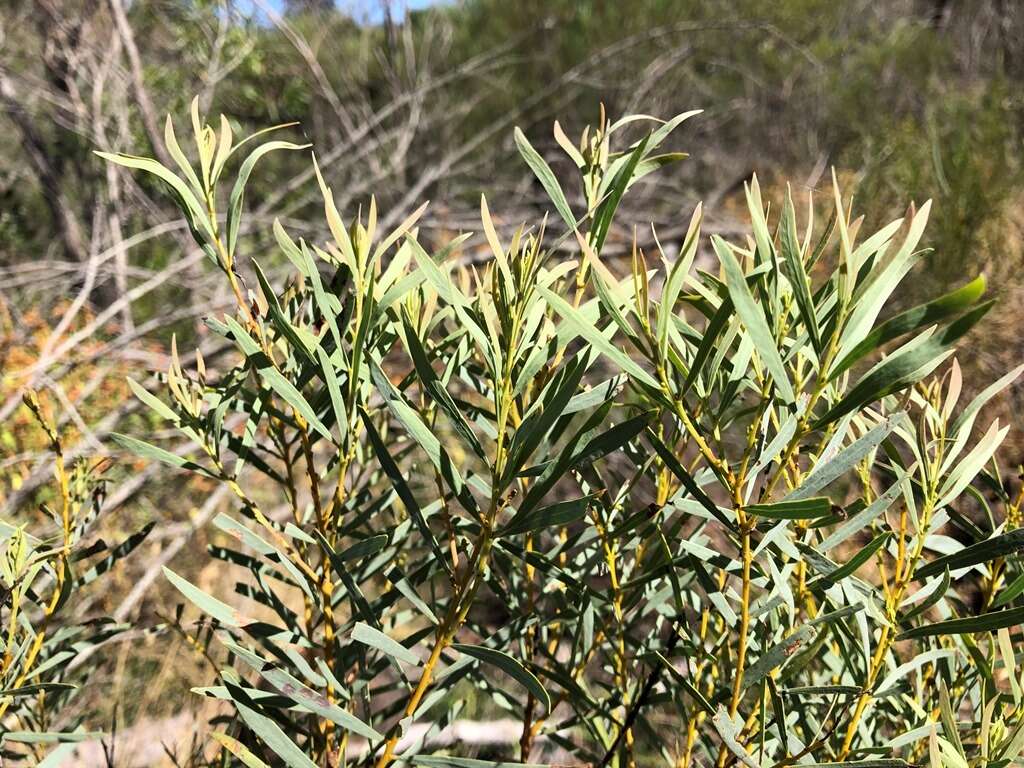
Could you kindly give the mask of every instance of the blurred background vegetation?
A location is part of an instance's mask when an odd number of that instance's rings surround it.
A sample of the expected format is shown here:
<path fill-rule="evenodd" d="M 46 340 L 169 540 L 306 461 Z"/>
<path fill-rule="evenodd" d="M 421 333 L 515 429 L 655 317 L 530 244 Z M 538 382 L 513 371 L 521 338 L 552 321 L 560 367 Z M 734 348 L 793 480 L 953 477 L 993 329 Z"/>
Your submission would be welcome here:
<path fill-rule="evenodd" d="M 296 122 L 287 138 L 309 140 L 346 216 L 375 194 L 386 225 L 395 225 L 425 199 L 434 201 L 421 226 L 424 238 L 477 229 L 478 196 L 485 188 L 499 222 L 510 227 L 543 214 L 545 197 L 513 150 L 512 127 L 518 124 L 553 163 L 561 162 L 550 127 L 557 118 L 570 136 L 601 117 L 637 112 L 666 117 L 694 107 L 706 110 L 677 139 L 690 158 L 665 170 L 634 196 L 615 240 L 626 254 L 635 224 L 643 242 L 653 221 L 662 241 L 677 241 L 697 200 L 704 200 L 706 229 L 730 234 L 742 219 L 742 184 L 755 171 L 774 200 L 792 183 L 795 195 L 817 190 L 817 217 L 828 218 L 830 170 L 834 165 L 871 231 L 929 198 L 935 201 L 925 244 L 933 249 L 904 303 L 934 294 L 983 271 L 1002 304 L 960 354 L 968 386 L 978 389 L 1023 357 L 1019 326 L 1024 298 L 1024 167 L 1024 5 L 1012 0 L 538 0 L 336 4 L 330 0 L 6 0 L 0 8 L 0 498 L 6 516 L 33 514 L 48 475 L 45 441 L 19 406 L 24 387 L 40 388 L 81 455 L 105 455 L 109 430 L 145 431 L 123 383 L 127 372 L 139 379 L 165 369 L 172 333 L 182 351 L 200 347 L 208 361 L 221 352 L 199 319 L 232 303 L 219 280 L 204 280 L 204 264 L 177 215 L 146 177 L 125 174 L 91 154 L 96 148 L 162 157 L 165 114 L 184 122 L 194 94 L 205 113 L 227 115 L 236 137 L 277 123 Z M 205 541 L 204 524 L 223 502 L 199 481 L 183 481 L 125 461 L 111 470 L 108 497 L 127 529 L 155 518 L 161 523 L 146 543 L 151 555 L 85 609 L 158 621 L 162 604 L 158 564 L 169 562 L 199 583 L 218 578 L 179 557 Z M 172 636 L 149 638 L 149 657 L 108 649 L 103 662 L 111 693 L 96 717 L 113 717 L 112 700 L 126 702 L 118 716 L 125 725 L 181 714 L 189 685 L 189 651 Z M 319 239 L 320 197 L 304 153 L 274 153 L 248 185 L 245 252 L 273 265 L 271 223 L 278 216 L 294 234 Z M 1016 417 L 1024 398 L 1018 388 L 999 406 Z M 477 259 L 476 240 L 469 240 L 464 258 Z M 1024 452 L 1018 429 L 1015 457 Z"/>

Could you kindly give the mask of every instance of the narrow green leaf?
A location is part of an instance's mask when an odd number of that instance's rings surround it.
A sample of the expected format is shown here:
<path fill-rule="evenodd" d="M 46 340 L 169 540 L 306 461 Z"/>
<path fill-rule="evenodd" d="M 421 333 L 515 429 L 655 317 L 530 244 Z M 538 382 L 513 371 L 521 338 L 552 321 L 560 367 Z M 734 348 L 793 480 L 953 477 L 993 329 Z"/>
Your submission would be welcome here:
<path fill-rule="evenodd" d="M 716 350 L 720 348 L 720 337 L 733 315 L 735 310 L 732 299 L 727 296 L 722 300 L 714 314 L 707 323 L 699 345 L 692 359 L 687 377 L 680 394 L 681 396 L 685 395 L 700 377 L 708 360 Z"/>
<path fill-rule="evenodd" d="M 636 381 L 655 390 L 659 389 L 659 384 L 652 376 L 630 357 L 612 343 L 604 334 L 588 321 L 566 301 L 548 289 L 538 286 L 538 289 L 550 306 L 559 314 L 574 333 L 588 342 L 596 349 L 607 357 Z"/>
<path fill-rule="evenodd" d="M 993 603 L 996 608 L 1012 601 L 1024 591 L 1024 573 L 1021 573 L 1009 584 L 1005 588 L 999 592 L 997 597 Z"/>
<path fill-rule="evenodd" d="M 787 185 L 782 217 L 780 239 L 781 253 L 788 272 L 788 276 L 800 316 L 809 335 L 815 351 L 820 355 L 823 349 L 817 319 L 817 314 L 810 288 L 810 281 L 804 266 L 802 250 L 800 244 L 790 187 Z"/>
<path fill-rule="evenodd" d="M 699 246 L 702 217 L 702 206 L 699 202 L 693 214 L 685 237 L 678 256 L 669 269 L 657 311 L 656 324 L 656 335 L 660 352 L 663 358 L 667 355 L 670 325 L 675 315 L 675 307 L 680 292 L 693 264 Z"/>
<path fill-rule="evenodd" d="M 217 479 L 216 475 L 204 467 L 189 460 L 153 445 L 129 436 L 118 433 L 112 432 L 109 437 L 122 448 L 144 459 L 155 460 L 174 467 L 183 469 Z"/>
<path fill-rule="evenodd" d="M 179 416 L 173 409 L 144 388 L 136 381 L 130 377 L 127 377 L 127 381 L 135 396 L 152 410 L 164 419 L 174 424 L 179 424 Z"/>
<path fill-rule="evenodd" d="M 946 569 L 953 570 L 969 567 L 984 562 L 989 562 L 997 558 L 1018 553 L 1024 550 L 1024 528 L 1019 528 L 1009 532 L 974 544 L 954 553 L 940 557 L 918 568 L 914 575 L 915 580 L 942 573 Z"/>
<path fill-rule="evenodd" d="M 951 582 L 951 573 L 947 569 L 943 573 L 941 578 L 931 584 L 924 587 L 912 596 L 904 600 L 899 607 L 907 607 L 913 604 L 913 607 L 902 615 L 902 620 L 909 621 L 917 616 L 924 614 L 945 597 Z M 918 603 L 914 598 L 921 592 L 925 592 Z M 994 604 L 997 608 L 999 604 L 997 600 Z"/>
<path fill-rule="evenodd" d="M 224 625 L 232 627 L 238 627 L 248 622 L 237 611 L 226 604 L 204 592 L 188 581 L 164 566 L 162 569 L 165 576 L 178 591 L 203 612 Z"/>
<path fill-rule="evenodd" d="M 669 470 L 679 480 L 690 495 L 716 519 L 729 529 L 735 529 L 734 525 L 700 487 L 692 476 L 685 468 L 673 452 L 652 429 L 647 429 L 646 437 Z"/>
<path fill-rule="evenodd" d="M 939 489 L 939 497 L 934 508 L 939 509 L 956 500 L 982 470 L 1002 443 L 1011 428 L 1008 424 L 1001 429 L 997 418 L 967 455 L 950 471 Z"/>
<path fill-rule="evenodd" d="M 764 651 L 761 655 L 746 671 L 743 678 L 742 685 L 744 690 L 759 686 L 769 673 L 783 664 L 812 639 L 816 631 L 813 625 L 807 624 L 798 628 L 780 641 Z"/>
<path fill-rule="evenodd" d="M 959 414 L 950 431 L 955 434 L 959 434 L 970 429 L 978 412 L 994 397 L 1015 381 L 1024 371 L 1024 363 L 1010 371 L 987 387 Z"/>
<path fill-rule="evenodd" d="M 258 737 L 270 749 L 290 768 L 317 768 L 316 764 L 307 757 L 272 719 L 258 712 L 241 701 L 234 699 L 235 706 L 240 716 L 245 723 Z"/>
<path fill-rule="evenodd" d="M 835 365 L 828 377 L 831 382 L 863 357 L 888 342 L 913 331 L 926 327 L 958 314 L 974 304 L 984 293 L 987 284 L 984 276 L 980 276 L 967 285 L 927 303 L 901 313 L 878 325 L 840 361 Z"/>
<path fill-rule="evenodd" d="M 807 586 L 811 589 L 818 587 L 826 587 L 839 582 L 856 572 L 858 568 L 869 560 L 892 537 L 892 533 L 887 531 L 880 534 L 874 538 L 843 565 L 830 572 L 825 574 L 810 582 Z"/>
<path fill-rule="evenodd" d="M 807 498 L 829 485 L 850 470 L 871 451 L 877 447 L 899 424 L 905 414 L 901 411 L 888 417 L 833 457 L 818 463 L 800 486 L 785 498 L 791 500 Z"/>
<path fill-rule="evenodd" d="M 902 486 L 909 473 L 905 472 L 884 492 L 880 495 L 868 506 L 848 519 L 838 526 L 816 548 L 821 552 L 826 552 L 834 548 L 868 526 L 872 521 L 885 512 L 902 492 Z"/>
<path fill-rule="evenodd" d="M 525 515 L 518 513 L 503 527 L 497 532 L 497 536 L 511 536 L 549 528 L 564 526 L 583 517 L 586 513 L 595 496 L 591 495 L 582 498 L 559 502 L 545 507 L 532 510 Z"/>
<path fill-rule="evenodd" d="M 966 756 L 963 745 L 960 738 L 957 720 L 954 713 L 950 699 L 949 692 L 944 682 L 940 679 L 939 684 L 941 721 L 943 728 L 943 732 L 947 741 L 954 746 L 960 757 L 966 760 Z"/>
<path fill-rule="evenodd" d="M 560 418 L 568 412 L 570 406 L 576 398 L 582 378 L 587 368 L 588 354 L 574 356 L 559 368 L 514 433 L 509 448 L 505 471 L 499 485 L 503 490 L 513 479 Z M 609 393 L 598 386 L 596 406 L 604 402 L 610 397 L 599 397 Z"/>
<path fill-rule="evenodd" d="M 502 651 L 482 646 L 463 644 L 453 644 L 452 648 L 497 668 L 521 684 L 540 702 L 544 705 L 546 711 L 550 711 L 551 705 L 550 697 L 544 687 L 536 677 L 512 657 Z"/>
<path fill-rule="evenodd" d="M 844 397 L 814 423 L 814 429 L 821 429 L 844 415 L 855 411 L 870 403 L 901 390 L 924 378 L 952 353 L 952 345 L 987 313 L 994 303 L 990 301 L 976 307 L 930 337 L 919 337 L 920 343 L 910 343 L 883 360 L 866 374 L 848 391 Z"/>
<path fill-rule="evenodd" d="M 657 148 L 677 127 L 690 118 L 702 113 L 703 109 L 696 109 L 680 113 L 664 122 L 656 129 L 652 132 L 649 142 L 649 146 L 653 149 Z M 618 124 L 622 124 L 621 120 Z"/>
<path fill-rule="evenodd" d="M 469 300 L 452 282 L 430 255 L 426 253 L 416 240 L 410 237 L 407 241 L 413 249 L 413 256 L 424 276 L 438 294 L 453 310 L 487 360 L 493 372 L 501 371 L 501 350 L 494 348 L 488 336 L 471 313 Z"/>
<path fill-rule="evenodd" d="M 638 436 L 650 423 L 655 415 L 655 411 L 648 411 L 624 420 L 590 438 L 583 446 L 572 453 L 570 461 L 570 467 L 576 467 L 588 464 L 599 458 L 603 457 L 621 449 Z"/>
<path fill-rule="evenodd" d="M 448 559 L 443 553 L 417 501 L 409 488 L 404 475 L 395 463 L 367 412 L 361 408 L 361 417 L 375 455 L 417 528 L 430 547 L 436 562 L 444 565 L 451 575 Z"/>
<path fill-rule="evenodd" d="M 356 734 L 372 740 L 382 740 L 383 736 L 354 715 L 329 702 L 325 696 L 313 690 L 278 666 L 243 647 L 230 642 L 225 642 L 225 646 L 256 671 L 282 694 L 294 700 L 299 706 Z"/>
<path fill-rule="evenodd" d="M 6 731 L 3 735 L 3 740 L 7 742 L 28 743 L 78 743 L 100 739 L 105 735 L 101 732 L 86 732 L 82 731 L 64 732 L 17 731 Z"/>
<path fill-rule="evenodd" d="M 624 157 L 620 168 L 613 174 L 610 167 L 598 195 L 603 201 L 594 213 L 593 228 L 594 252 L 600 253 L 606 239 L 619 204 L 626 191 L 634 180 L 637 167 L 646 154 L 649 143 L 659 132 L 643 138 L 628 155 Z M 610 178 L 607 189 L 604 188 L 605 181 Z"/>
<path fill-rule="evenodd" d="M 286 552 L 271 544 L 239 521 L 226 514 L 222 513 L 216 516 L 213 521 L 214 525 L 235 538 L 243 542 L 271 561 L 280 564 L 287 572 L 297 586 L 312 600 L 314 596 L 312 589 L 303 573 Z"/>
<path fill-rule="evenodd" d="M 233 256 L 236 248 L 245 188 L 249 178 L 258 160 L 269 152 L 277 150 L 300 150 L 310 147 L 310 144 L 300 145 L 284 141 L 271 141 L 261 145 L 250 153 L 240 167 L 230 195 L 226 221 L 227 237 L 227 252 Z"/>
<path fill-rule="evenodd" d="M 854 296 L 852 313 L 842 334 L 839 355 L 840 360 L 869 332 L 885 302 L 900 283 L 912 266 L 919 252 L 915 250 L 922 235 L 929 216 L 932 201 L 927 201 L 917 212 L 910 223 L 907 236 L 895 255 L 874 268 L 864 282 L 859 286 Z M 883 230 L 892 236 L 902 224 L 902 220 L 898 220 Z M 841 206 L 837 206 L 838 222 L 842 233 L 845 229 L 841 212 Z"/>
<path fill-rule="evenodd" d="M 380 367 L 380 362 L 372 356 L 368 358 L 371 377 L 388 408 L 403 426 L 415 442 L 422 448 L 443 478 L 468 511 L 476 511 L 476 506 L 457 468 L 432 431 L 422 420 L 417 412 L 394 386 Z"/>
<path fill-rule="evenodd" d="M 775 251 L 769 231 L 765 211 L 760 192 L 760 186 L 755 173 L 749 183 L 744 182 L 744 190 L 752 227 L 756 249 L 756 262 L 775 264 Z"/>
<path fill-rule="evenodd" d="M 408 319 L 403 312 L 403 324 L 406 345 L 412 359 L 419 380 L 426 391 L 450 419 L 457 433 L 478 457 L 487 461 L 486 452 L 463 415 L 433 370 L 422 345 Z"/>
<path fill-rule="evenodd" d="M 107 161 L 129 168 L 144 171 L 157 177 L 171 188 L 189 222 L 190 228 L 200 245 L 208 245 L 212 239 L 212 227 L 205 209 L 186 182 L 166 168 L 154 159 L 128 155 L 119 153 L 116 154 L 98 151 L 94 153 Z"/>
<path fill-rule="evenodd" d="M 352 630 L 351 636 L 353 640 L 369 646 L 405 663 L 418 666 L 420 662 L 419 657 L 403 645 L 382 632 L 362 622 L 357 622 Z"/>
<path fill-rule="evenodd" d="M 576 229 L 576 222 L 567 199 L 555 175 L 548 164 L 533 147 L 520 129 L 515 126 L 514 131 L 514 140 L 520 153 L 547 193 L 559 214 L 570 230 Z"/>
<path fill-rule="evenodd" d="M 0 690 L 0 698 L 6 697 L 17 698 L 34 695 L 43 692 L 53 692 L 69 690 L 75 690 L 77 686 L 66 683 L 50 682 L 52 683 L 42 683 L 32 684 L 10 689 Z"/>
<path fill-rule="evenodd" d="M 440 625 L 439 619 L 431 609 L 418 594 L 413 584 L 412 585 L 399 568 L 395 567 L 388 572 L 387 578 L 398 591 L 434 625 Z"/>
<path fill-rule="evenodd" d="M 349 416 L 335 368 L 328 355 L 319 344 L 316 350 L 318 365 L 327 388 L 336 425 L 343 440 L 349 427 Z"/>
<path fill-rule="evenodd" d="M 760 307 L 755 301 L 747 285 L 746 278 L 729 245 L 717 235 L 712 235 L 712 244 L 725 272 L 726 285 L 738 315 L 752 339 L 758 355 L 764 362 L 782 398 L 788 403 L 794 402 L 795 396 L 775 339 Z"/>
<path fill-rule="evenodd" d="M 653 655 L 660 661 L 662 665 L 697 705 L 709 715 L 715 715 L 715 709 L 702 693 L 664 656 L 656 650 Z"/>
<path fill-rule="evenodd" d="M 277 296 L 258 262 L 253 258 L 252 263 L 262 291 L 266 299 L 273 324 L 295 349 L 308 361 L 315 363 L 312 349 L 315 343 L 308 343 L 302 332 L 291 323 L 281 306 Z M 308 332 L 305 332 L 307 337 L 311 336 Z M 309 342 L 315 339 L 309 338 Z"/>
<path fill-rule="evenodd" d="M 364 595 L 341 559 L 324 536 L 319 530 L 314 530 L 314 534 L 322 549 L 327 555 L 333 569 L 339 576 L 348 592 L 355 614 L 370 622 L 379 623 L 377 616 L 370 607 Z"/>
<path fill-rule="evenodd" d="M 389 538 L 387 534 L 380 534 L 358 541 L 344 550 L 338 553 L 338 557 L 342 562 L 346 562 L 378 553 L 383 547 L 387 545 Z"/>
<path fill-rule="evenodd" d="M 652 411 L 626 420 L 602 432 L 597 432 L 611 404 L 607 403 L 601 408 L 594 412 L 563 448 L 554 461 L 548 463 L 539 477 L 530 487 L 519 508 L 520 514 L 526 515 L 536 507 L 550 489 L 572 468 L 588 464 L 620 448 L 635 438 L 646 427 L 653 415 Z"/>
<path fill-rule="evenodd" d="M 769 675 L 765 682 L 771 703 L 775 721 L 775 729 L 780 739 L 780 743 L 784 744 L 788 742 L 787 726 L 788 718 L 785 702 L 776 682 L 774 677 Z"/>
<path fill-rule="evenodd" d="M 950 620 L 919 626 L 906 631 L 897 636 L 897 640 L 915 639 L 925 637 L 968 634 L 991 631 L 1024 623 L 1024 608 L 1013 608 L 981 614 L 977 616 Z"/>
<path fill-rule="evenodd" d="M 311 406 L 294 385 L 277 369 L 269 365 L 259 369 L 259 375 L 276 393 L 301 415 L 303 419 L 319 433 L 329 441 L 335 441 L 327 427 L 320 420 Z"/>
<path fill-rule="evenodd" d="M 556 141 L 563 150 L 573 161 L 578 168 L 583 168 L 585 164 L 584 158 L 578 149 L 568 137 L 556 119 L 553 126 L 553 134 Z"/>
<path fill-rule="evenodd" d="M 760 764 L 747 751 L 739 741 L 739 729 L 723 706 L 719 705 L 717 710 L 710 720 L 727 748 L 748 768 L 760 768 Z"/>
<path fill-rule="evenodd" d="M 755 516 L 779 520 L 811 519 L 821 517 L 829 513 L 832 507 L 831 499 L 824 497 L 812 497 L 814 498 L 791 499 L 773 503 L 759 504 L 752 504 L 745 507 L 746 511 Z"/>

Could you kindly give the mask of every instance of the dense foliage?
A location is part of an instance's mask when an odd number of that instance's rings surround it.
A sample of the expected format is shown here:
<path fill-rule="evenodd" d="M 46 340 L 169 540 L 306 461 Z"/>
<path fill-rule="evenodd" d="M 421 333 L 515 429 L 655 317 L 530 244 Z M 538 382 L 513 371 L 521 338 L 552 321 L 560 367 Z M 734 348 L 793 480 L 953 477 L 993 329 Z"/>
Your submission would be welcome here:
<path fill-rule="evenodd" d="M 777 214 L 765 208 L 756 178 L 745 187 L 751 231 L 740 243 L 711 236 L 714 268 L 704 262 L 699 205 L 678 247 L 634 248 L 631 275 L 619 279 L 601 259 L 619 203 L 637 180 L 685 157 L 662 147 L 692 112 L 665 122 L 635 115 L 587 129 L 576 143 L 556 125 L 554 137 L 580 177 L 583 205 L 570 203 L 556 174 L 520 131 L 514 134 L 519 153 L 549 197 L 552 214 L 501 239 L 484 198 L 479 215 L 492 257 L 482 264 L 467 262 L 461 235 L 430 254 L 417 239 L 419 210 L 390 232 L 379 227 L 375 202 L 346 226 L 325 181 L 319 180 L 331 242 L 296 240 L 279 221 L 272 230 L 289 272 L 282 289 L 253 261 L 258 286 L 246 287 L 238 272 L 245 187 L 258 160 L 269 152 L 303 149 L 284 140 L 252 145 L 229 190 L 222 180 L 237 148 L 229 123 L 207 127 L 194 106 L 195 162 L 180 149 L 168 121 L 166 150 L 176 167 L 122 154 L 106 159 L 156 176 L 170 188 L 198 244 L 232 287 L 238 307 L 206 323 L 237 348 L 234 364 L 184 370 L 175 351 L 163 399 L 132 383 L 141 401 L 195 446 L 190 457 L 123 434 L 116 441 L 139 455 L 215 479 L 236 495 L 236 511 L 213 520 L 229 538 L 209 551 L 237 574 L 236 595 L 210 594 L 169 569 L 165 575 L 191 605 L 174 623 L 216 668 L 217 679 L 196 693 L 229 702 L 231 715 L 217 719 L 218 765 L 389 765 L 396 761 L 461 768 L 496 765 L 435 744 L 440 732 L 484 699 L 522 724 L 519 749 L 493 758 L 615 765 L 698 764 L 769 766 L 822 763 L 896 766 L 928 759 L 933 766 L 1006 765 L 1024 753 L 1024 717 L 1014 648 L 1024 616 L 1019 497 L 1009 498 L 994 455 L 1008 428 L 974 429 L 981 407 L 1022 372 L 1018 367 L 965 403 L 953 344 L 990 310 L 982 277 L 908 312 L 884 313 L 891 295 L 919 258 L 930 203 L 864 237 L 835 184 L 828 224 L 816 227 L 812 200 L 800 222 L 790 194 Z"/>
<path fill-rule="evenodd" d="M 130 628 L 106 618 L 81 619 L 74 611 L 87 588 L 139 545 L 153 528 L 151 524 L 112 547 L 96 534 L 105 492 L 102 473 L 104 461 L 95 464 L 83 459 L 65 459 L 62 432 L 34 391 L 25 395 L 25 407 L 38 422 L 48 440 L 54 457 L 50 500 L 29 523 L 14 525 L 0 518 L 0 613 L 3 617 L 0 654 L 0 760 L 27 758 L 35 765 L 53 767 L 61 765 L 78 741 L 100 736 L 81 727 L 86 714 L 78 704 L 82 687 L 90 679 L 92 668 L 87 660 L 100 645 Z"/>

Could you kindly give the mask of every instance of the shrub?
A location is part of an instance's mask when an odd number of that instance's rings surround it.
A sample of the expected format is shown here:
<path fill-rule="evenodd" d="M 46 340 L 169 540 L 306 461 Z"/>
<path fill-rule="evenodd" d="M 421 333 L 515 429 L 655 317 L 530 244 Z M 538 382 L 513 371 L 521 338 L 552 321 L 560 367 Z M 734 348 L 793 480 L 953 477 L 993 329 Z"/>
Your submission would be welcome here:
<path fill-rule="evenodd" d="M 59 766 L 76 742 L 100 736 L 82 727 L 87 715 L 80 697 L 93 671 L 87 660 L 101 644 L 129 628 L 106 618 L 89 616 L 82 606 L 88 587 L 142 542 L 152 528 L 152 523 L 112 547 L 96 535 L 104 494 L 101 464 L 65 457 L 63 435 L 36 394 L 30 391 L 24 397 L 25 406 L 41 427 L 53 456 L 54 483 L 37 516 L 10 521 L 0 518 L 0 613 L 3 617 L 0 653 L 0 761 L 30 759 L 34 765 Z M 48 745 L 61 742 L 45 759 L 41 758 Z"/>
<path fill-rule="evenodd" d="M 634 182 L 681 155 L 656 152 L 691 112 L 664 122 L 634 116 L 587 130 L 577 146 L 556 128 L 556 139 L 581 172 L 574 201 L 521 132 L 516 146 L 550 197 L 557 225 L 544 221 L 501 235 L 482 199 L 481 223 L 491 258 L 482 268 L 463 261 L 467 235 L 427 250 L 415 227 L 422 208 L 392 231 L 382 231 L 374 201 L 347 226 L 319 174 L 330 243 L 295 240 L 278 221 L 272 229 L 289 274 L 282 290 L 250 259 L 259 292 L 243 285 L 240 227 L 246 181 L 261 155 L 299 146 L 275 140 L 252 148 L 226 197 L 220 181 L 236 149 L 227 120 L 217 135 L 193 110 L 197 164 L 189 164 L 168 122 L 167 146 L 179 169 L 120 154 L 105 158 L 159 176 L 171 189 L 199 245 L 231 284 L 238 308 L 207 323 L 238 351 L 234 365 L 185 372 L 175 357 L 167 373 L 167 402 L 133 384 L 143 402 L 196 445 L 191 459 L 125 435 L 116 438 L 129 451 L 225 482 L 238 499 L 237 512 L 214 520 L 229 542 L 210 551 L 238 576 L 235 596 L 208 594 L 171 570 L 166 576 L 202 617 L 179 627 L 216 666 L 217 681 L 198 693 L 229 702 L 231 715 L 217 719 L 218 765 L 415 765 L 468 768 L 497 765 L 436 744 L 440 731 L 466 714 L 521 721 L 521 742 L 491 759 L 555 759 L 599 766 L 851 763 L 875 768 L 929 760 L 936 766 L 1005 765 L 1024 749 L 1024 718 L 1013 646 L 1024 614 L 1019 495 L 1011 497 L 993 455 L 1008 429 L 996 423 L 973 439 L 980 408 L 1022 371 L 1017 369 L 962 405 L 959 367 L 942 368 L 959 338 L 989 310 L 982 277 L 920 307 L 880 320 L 885 305 L 917 260 L 929 204 L 864 239 L 835 186 L 835 211 L 824 229 L 798 222 L 792 198 L 771 218 L 754 179 L 747 188 L 752 236 L 734 245 L 711 235 L 714 269 L 704 263 L 699 205 L 677 253 L 633 251 L 631 273 L 621 280 L 602 260 L 619 202 Z M 653 129 L 630 144 L 622 135 L 643 125 Z"/>

